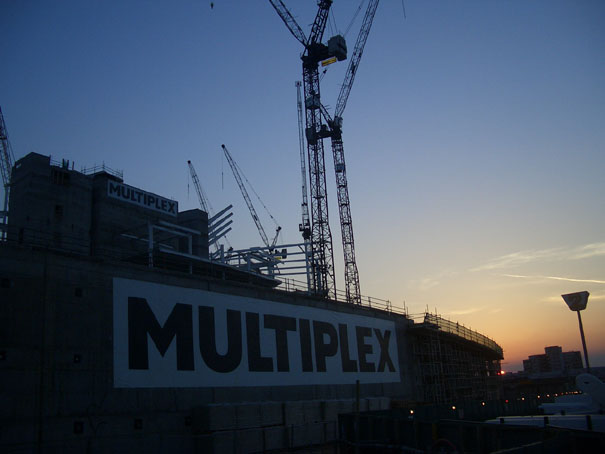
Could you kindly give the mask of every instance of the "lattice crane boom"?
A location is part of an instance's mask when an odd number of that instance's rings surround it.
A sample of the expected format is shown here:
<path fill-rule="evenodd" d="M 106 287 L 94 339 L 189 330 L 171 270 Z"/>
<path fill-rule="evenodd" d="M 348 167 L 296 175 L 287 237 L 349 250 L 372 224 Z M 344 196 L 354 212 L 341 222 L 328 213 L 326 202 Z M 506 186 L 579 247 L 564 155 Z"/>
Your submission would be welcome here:
<path fill-rule="evenodd" d="M 188 164 L 190 172 L 199 201 L 201 207 L 208 215 L 212 216 L 210 204 L 202 188 L 197 174 L 193 165 L 189 159 Z"/>
<path fill-rule="evenodd" d="M 307 38 L 304 33 L 290 12 L 281 0 L 269 0 L 272 5 L 286 26 L 292 34 L 303 46 L 307 46 Z"/>
<path fill-rule="evenodd" d="M 362 24 L 348 67 L 337 101 L 334 115 L 335 119 L 341 117 L 346 105 L 354 80 L 363 52 L 374 18 L 376 10 L 380 0 L 370 0 Z"/>
<path fill-rule="evenodd" d="M 270 242 L 250 198 L 247 190 L 244 184 L 238 167 L 225 145 L 223 143 L 222 147 L 226 158 L 232 170 L 232 172 L 242 194 L 263 242 L 268 249 L 273 249 L 276 243 L 281 227 L 277 227 L 276 234 L 272 242 Z"/>

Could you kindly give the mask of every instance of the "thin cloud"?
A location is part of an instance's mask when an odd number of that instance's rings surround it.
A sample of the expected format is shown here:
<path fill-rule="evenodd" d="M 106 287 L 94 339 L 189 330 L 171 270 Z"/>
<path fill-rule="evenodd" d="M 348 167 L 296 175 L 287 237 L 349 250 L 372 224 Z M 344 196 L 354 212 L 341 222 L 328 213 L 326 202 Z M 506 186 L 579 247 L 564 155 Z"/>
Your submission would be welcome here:
<path fill-rule="evenodd" d="M 598 243 L 594 243 L 579 247 L 575 249 L 574 254 L 569 258 L 576 259 L 581 259 L 605 255 L 605 242 Z"/>
<path fill-rule="evenodd" d="M 473 307 L 469 308 L 455 311 L 450 311 L 450 314 L 455 315 L 465 315 L 475 313 L 480 311 L 484 309 L 484 307 Z"/>
<path fill-rule="evenodd" d="M 577 260 L 601 256 L 605 256 L 605 242 L 592 243 L 571 248 L 553 248 L 549 249 L 520 251 L 495 258 L 482 265 L 471 269 L 471 271 L 481 271 L 511 268 L 528 263 L 546 260 L 554 261 L 567 260 Z"/>
<path fill-rule="evenodd" d="M 527 275 L 505 274 L 501 274 L 501 276 L 513 278 L 530 279 L 544 279 L 564 281 L 571 282 L 592 283 L 597 284 L 605 284 L 605 281 L 601 280 L 585 279 L 570 278 L 566 277 L 552 276 L 535 276 Z"/>
<path fill-rule="evenodd" d="M 543 250 L 539 250 L 521 251 L 505 255 L 494 259 L 481 266 L 471 269 L 471 271 L 480 271 L 507 268 L 511 268 L 520 265 L 548 258 L 556 258 L 560 253 L 560 249 L 547 249 Z"/>

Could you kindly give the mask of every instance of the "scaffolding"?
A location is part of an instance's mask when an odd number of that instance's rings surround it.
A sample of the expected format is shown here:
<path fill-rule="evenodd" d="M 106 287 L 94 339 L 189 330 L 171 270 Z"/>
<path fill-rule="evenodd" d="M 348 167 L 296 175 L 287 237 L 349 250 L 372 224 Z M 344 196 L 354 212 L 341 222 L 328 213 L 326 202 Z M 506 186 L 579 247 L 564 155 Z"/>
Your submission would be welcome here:
<path fill-rule="evenodd" d="M 500 360 L 503 359 L 501 347 L 489 338 L 467 328 L 433 314 L 425 313 L 421 323 L 415 323 L 411 328 L 413 335 L 413 353 L 418 369 L 418 384 L 425 402 L 438 403 L 442 404 L 475 400 L 495 399 L 499 397 Z"/>

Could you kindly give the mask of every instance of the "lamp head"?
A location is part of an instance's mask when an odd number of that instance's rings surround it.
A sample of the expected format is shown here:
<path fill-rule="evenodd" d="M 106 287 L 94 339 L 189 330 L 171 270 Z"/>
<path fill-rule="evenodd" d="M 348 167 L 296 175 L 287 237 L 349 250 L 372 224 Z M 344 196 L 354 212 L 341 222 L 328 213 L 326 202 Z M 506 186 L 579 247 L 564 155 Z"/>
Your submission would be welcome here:
<path fill-rule="evenodd" d="M 587 291 L 581 291 L 583 292 L 579 292 L 561 295 L 565 302 L 568 306 L 570 310 L 575 311 L 580 311 L 586 309 L 589 292 Z"/>

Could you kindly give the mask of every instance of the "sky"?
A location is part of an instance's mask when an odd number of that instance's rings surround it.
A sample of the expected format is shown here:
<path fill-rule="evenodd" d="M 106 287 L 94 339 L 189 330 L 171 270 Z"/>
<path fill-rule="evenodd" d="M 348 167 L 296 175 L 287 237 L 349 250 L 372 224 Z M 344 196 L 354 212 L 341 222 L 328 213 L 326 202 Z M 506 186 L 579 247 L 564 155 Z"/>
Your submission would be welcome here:
<path fill-rule="evenodd" d="M 588 289 L 590 297 L 583 319 L 591 366 L 605 366 L 605 223 L 605 58 L 605 1 L 514 0 L 451 1 L 387 0 L 380 3 L 344 115 L 343 137 L 361 291 L 416 315 L 431 310 L 491 337 L 504 348 L 503 370 L 516 371 L 528 355 L 543 353 L 544 346 L 561 345 L 564 351 L 582 350 L 577 321 L 559 295 Z M 191 159 L 214 210 L 234 204 L 234 230 L 228 237 L 235 249 L 261 245 L 261 240 L 220 149 L 224 143 L 282 229 L 279 243 L 300 242 L 301 192 L 295 81 L 301 79 L 301 44 L 290 34 L 268 1 L 28 1 L 0 1 L 0 102 L 16 159 L 32 151 L 73 162 L 76 169 L 102 164 L 122 171 L 127 184 L 177 200 L 181 210 L 199 207 L 186 162 Z M 335 0 L 325 38 L 344 32 L 351 54 L 365 8 L 353 21 L 361 2 Z M 328 192 L 338 289 L 344 289 L 343 261 L 330 148 L 326 141 Z M 346 63 L 332 64 L 321 80 L 323 104 L 333 110 L 346 69 Z M 307 35 L 316 13 L 316 1 L 284 1 Z M 258 201 L 254 201 L 269 237 L 276 228 Z"/>

